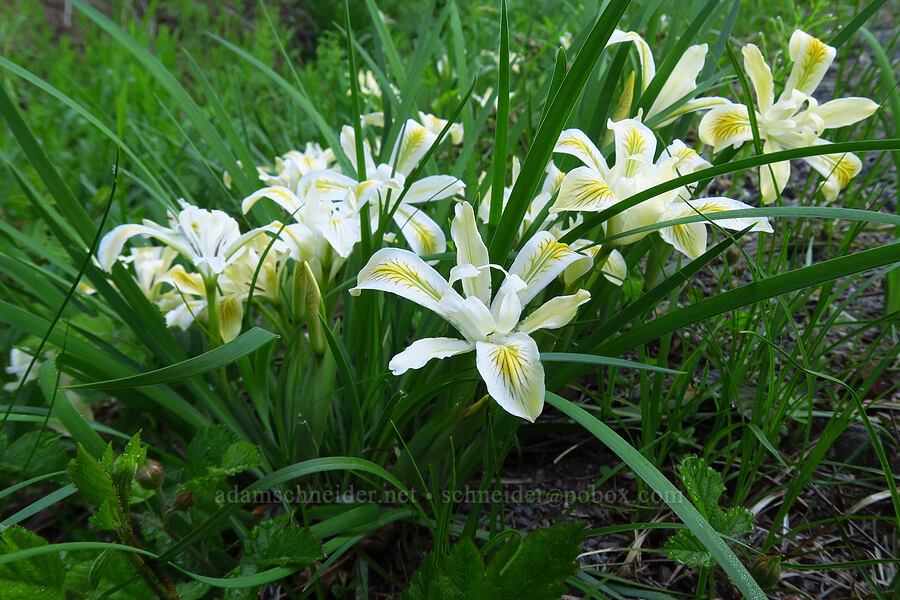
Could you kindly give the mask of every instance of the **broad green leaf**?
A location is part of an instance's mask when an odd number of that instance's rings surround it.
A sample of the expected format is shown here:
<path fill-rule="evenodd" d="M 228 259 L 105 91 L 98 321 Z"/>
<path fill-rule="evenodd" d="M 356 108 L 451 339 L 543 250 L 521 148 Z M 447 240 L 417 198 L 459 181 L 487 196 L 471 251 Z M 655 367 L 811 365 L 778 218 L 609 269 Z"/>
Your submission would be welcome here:
<path fill-rule="evenodd" d="M 0 565 L 0 597 L 4 600 L 61 600 L 64 596 L 63 584 L 65 579 L 65 570 L 62 560 L 58 555 L 46 554 Z M 46 547 L 48 543 L 38 535 L 19 526 L 13 526 L 3 531 L 0 540 L 0 560 L 5 555 L 28 549 Z"/>
<path fill-rule="evenodd" d="M 409 590 L 403 595 L 404 600 L 447 600 L 461 598 L 514 598 L 524 600 L 542 600 L 560 597 L 566 593 L 565 580 L 579 570 L 576 561 L 584 534 L 583 524 L 557 524 L 546 530 L 538 529 L 523 537 L 513 535 L 485 566 L 478 550 L 469 538 L 465 538 L 452 548 L 448 556 L 431 556 L 412 578 Z"/>
<path fill-rule="evenodd" d="M 247 442 L 242 442 L 238 441 L 227 448 L 221 461 L 220 467 L 214 471 L 229 475 L 235 474 L 259 466 L 260 462 L 259 450 L 256 446 Z"/>
<path fill-rule="evenodd" d="M 433 555 L 427 558 L 422 567 L 412 576 L 409 587 L 403 595 L 403 600 L 433 600 L 475 598 L 481 597 L 485 590 L 484 579 L 484 563 L 478 550 L 470 538 L 465 538 L 452 547 L 448 555 L 439 557 Z"/>
<path fill-rule="evenodd" d="M 308 528 L 294 526 L 290 526 L 277 531 L 272 535 L 268 545 L 259 560 L 259 564 L 264 567 L 294 567 L 303 568 L 324 557 L 321 545 Z"/>
<path fill-rule="evenodd" d="M 578 571 L 576 559 L 581 551 L 580 545 L 584 534 L 584 524 L 556 524 L 546 530 L 536 529 L 523 539 L 516 537 L 506 543 L 491 560 L 485 575 L 485 590 L 490 596 L 500 598 L 517 598 L 523 600 L 540 600 L 560 597 L 566 593 L 566 587 L 563 582 Z"/>
<path fill-rule="evenodd" d="M 683 459 L 677 468 L 688 495 L 707 520 L 711 520 L 720 510 L 718 505 L 720 497 L 725 490 L 721 475 L 700 458 L 695 456 L 688 456 Z M 720 533 L 727 533 L 720 529 Z"/>
<path fill-rule="evenodd" d="M 715 562 L 711 554 L 698 539 L 694 534 L 687 530 L 681 530 L 669 538 L 665 543 L 663 548 L 669 558 L 681 564 L 694 567 L 709 567 L 714 566 Z"/>
<path fill-rule="evenodd" d="M 96 507 L 100 506 L 108 499 L 116 500 L 116 491 L 111 477 L 95 458 L 89 454 L 83 446 L 79 445 L 76 452 L 76 458 L 72 459 L 67 468 L 68 475 L 77 488 L 88 501 Z"/>

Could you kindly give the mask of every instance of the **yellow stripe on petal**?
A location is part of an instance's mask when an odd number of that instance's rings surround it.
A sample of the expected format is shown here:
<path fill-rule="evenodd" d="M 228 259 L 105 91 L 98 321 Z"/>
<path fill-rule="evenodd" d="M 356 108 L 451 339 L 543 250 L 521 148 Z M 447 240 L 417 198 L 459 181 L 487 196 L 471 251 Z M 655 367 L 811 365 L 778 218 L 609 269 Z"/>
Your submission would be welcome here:
<path fill-rule="evenodd" d="M 837 50 L 814 37 L 796 29 L 791 38 L 789 44 L 790 57 L 794 62 L 791 73 L 785 86 L 785 97 L 789 95 L 794 89 L 807 94 L 811 94 L 818 86 L 825 73 L 832 63 Z"/>
<path fill-rule="evenodd" d="M 382 248 L 374 254 L 358 275 L 357 286 L 350 290 L 351 295 L 357 295 L 364 289 L 378 290 L 393 293 L 417 303 L 441 315 L 446 313 L 437 305 L 447 295 L 459 295 L 450 288 L 448 282 L 430 266 L 412 252 L 406 250 L 393 248 Z M 458 301 L 463 302 L 461 296 Z"/>
<path fill-rule="evenodd" d="M 576 157 L 589 167 L 593 168 L 602 174 L 607 172 L 608 168 L 605 160 L 596 146 L 588 137 L 585 133 L 578 129 L 570 129 L 562 131 L 553 152 L 569 154 Z"/>
<path fill-rule="evenodd" d="M 416 167 L 421 159 L 438 137 L 426 128 L 412 119 L 407 119 L 402 136 L 398 141 L 391 156 L 391 163 L 397 172 L 407 175 Z"/>
<path fill-rule="evenodd" d="M 856 155 L 849 153 L 843 154 L 830 154 L 808 157 L 803 159 L 827 180 L 822 187 L 822 191 L 827 200 L 832 201 L 836 198 L 838 193 L 848 184 L 850 180 L 860 172 L 862 165 L 860 160 Z M 816 145 L 824 145 L 829 143 L 818 139 Z"/>
<path fill-rule="evenodd" d="M 503 409 L 511 414 L 533 422 L 539 415 L 543 407 L 545 378 L 537 347 L 534 341 L 525 333 L 515 333 L 504 336 L 493 336 L 489 342 L 476 342 L 476 365 L 487 386 L 488 393 Z"/>
<path fill-rule="evenodd" d="M 566 244 L 557 241 L 555 237 L 547 231 L 538 233 L 525 244 L 514 261 L 509 271 L 509 275 L 516 275 L 525 283 L 525 287 L 517 292 L 523 307 L 556 277 L 562 273 L 569 265 L 584 256 L 573 250 Z M 503 287 L 507 286 L 512 278 L 508 277 L 497 296 L 503 295 Z"/>
<path fill-rule="evenodd" d="M 737 104 L 732 104 L 714 108 L 702 117 L 699 129 L 699 137 L 704 144 L 711 145 L 716 152 L 729 145 L 739 146 L 753 137 L 746 106 Z"/>
<path fill-rule="evenodd" d="M 202 276 L 198 273 L 188 273 L 182 265 L 174 265 L 164 276 L 160 278 L 160 281 L 171 285 L 184 295 L 205 296 L 206 291 Z"/>
<path fill-rule="evenodd" d="M 440 227 L 427 215 L 418 208 L 402 202 L 397 208 L 394 214 L 394 221 L 399 226 L 404 237 L 413 251 L 420 256 L 444 252 L 446 248 L 446 237 Z"/>
<path fill-rule="evenodd" d="M 624 165 L 624 175 L 628 177 L 633 176 L 642 165 L 648 165 L 653 163 L 654 156 L 656 149 L 656 137 L 648 127 L 636 119 L 627 119 L 616 122 L 610 120 L 607 125 L 613 132 L 615 140 L 616 166 Z"/>
<path fill-rule="evenodd" d="M 707 232 L 706 223 L 691 223 L 667 227 L 660 230 L 660 235 L 663 240 L 675 247 L 675 249 L 683 253 L 693 260 L 698 257 L 706 250 L 707 238 Z"/>
<path fill-rule="evenodd" d="M 561 184 L 556 200 L 550 209 L 550 213 L 556 213 L 566 211 L 581 211 L 598 212 L 610 207 L 618 201 L 611 188 L 604 180 L 598 171 L 589 167 L 578 167 L 565 175 Z"/>

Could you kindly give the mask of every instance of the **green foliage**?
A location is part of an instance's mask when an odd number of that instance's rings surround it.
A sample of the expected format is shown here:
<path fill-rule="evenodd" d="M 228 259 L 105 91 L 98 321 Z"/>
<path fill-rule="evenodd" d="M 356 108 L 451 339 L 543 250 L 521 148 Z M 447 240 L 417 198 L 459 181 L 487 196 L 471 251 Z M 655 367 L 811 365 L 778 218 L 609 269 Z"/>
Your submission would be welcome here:
<path fill-rule="evenodd" d="M 246 541 L 242 561 L 262 567 L 284 566 L 305 567 L 324 557 L 321 545 L 308 528 L 299 527 L 291 523 L 288 515 L 281 515 L 272 519 L 265 521 L 254 527 Z"/>
<path fill-rule="evenodd" d="M 46 554 L 10 563 L 0 565 L 0 595 L 6 600 L 55 600 L 64 598 L 63 586 L 66 574 L 62 559 L 58 555 Z M 0 555 L 46 546 L 47 542 L 38 535 L 19 526 L 13 526 L 2 531 L 0 535 Z"/>
<path fill-rule="evenodd" d="M 753 515 L 746 509 L 740 506 L 723 509 L 720 505 L 721 497 L 725 490 L 721 474 L 708 465 L 703 459 L 696 456 L 688 456 L 683 459 L 677 468 L 683 485 L 690 499 L 718 533 L 731 539 L 739 539 L 752 531 L 753 525 Z M 667 540 L 664 547 L 668 557 L 685 565 L 710 567 L 715 564 L 712 556 L 691 530 L 681 530 Z"/>
<path fill-rule="evenodd" d="M 4 525 L 51 514 L 60 538 L 89 545 L 0 564 L 0 597 L 61 597 L 63 587 L 76 597 L 143 598 L 258 598 L 264 584 L 283 596 L 368 596 L 404 588 L 386 553 L 369 550 L 383 535 L 406 552 L 427 529 L 436 550 L 410 583 L 406 598 L 497 597 L 554 598 L 576 589 L 588 597 L 712 596 L 722 570 L 744 597 L 759 598 L 780 579 L 775 557 L 746 567 L 752 518 L 742 506 L 771 488 L 769 475 L 791 472 L 772 520 L 795 527 L 783 537 L 774 526 L 751 550 L 771 558 L 786 537 L 801 540 L 811 528 L 844 526 L 798 501 L 811 484 L 857 485 L 869 496 L 895 480 L 878 437 L 887 430 L 896 354 L 899 247 L 883 236 L 900 221 L 887 204 L 897 179 L 887 166 L 900 155 L 892 41 L 881 34 L 881 1 L 778 6 L 770 0 L 665 2 L 450 1 L 329 3 L 237 2 L 72 3 L 71 25 L 57 22 L 38 0 L 17 0 L 11 19 L 0 20 L 0 158 L 0 355 L 42 347 L 27 382 L 10 366 L 0 397 L 0 501 L 14 510 Z M 712 165 L 631 195 L 598 213 L 579 217 L 562 241 L 589 238 L 604 258 L 615 247 L 624 261 L 624 286 L 611 282 L 597 261 L 579 279 L 553 282 L 533 304 L 583 288 L 592 296 L 568 326 L 534 335 L 546 370 L 547 402 L 560 411 L 525 426 L 495 406 L 470 355 L 434 360 L 395 377 L 389 364 L 413 339 L 457 335 L 442 319 L 409 302 L 371 293 L 350 297 L 360 269 L 381 246 L 404 247 L 403 230 L 418 227 L 390 206 L 420 177 L 449 172 L 467 184 L 461 195 L 476 208 L 492 199 L 483 234 L 493 262 L 506 268 L 528 237 L 546 225 L 568 226 L 547 204 L 525 233 L 521 229 L 550 159 L 568 173 L 577 162 L 553 149 L 562 130 L 581 128 L 615 168 L 608 117 L 647 114 L 685 48 L 704 43 L 709 50 L 692 95 L 739 98 L 743 62 L 725 57 L 728 40 L 756 43 L 767 57 L 785 56 L 795 27 L 839 47 L 826 83 L 835 96 L 875 97 L 883 106 L 870 120 L 829 131 L 830 151 L 857 153 L 864 165 L 833 204 L 823 206 L 822 174 L 793 175 L 783 198 L 767 208 L 758 205 L 758 166 L 823 155 L 821 145 L 757 155 L 757 143 L 712 154 L 696 141 L 698 119 L 690 113 L 655 129 L 658 151 L 676 137 L 707 156 Z M 464 125 L 462 144 L 438 143 L 373 212 L 360 211 L 361 244 L 336 269 L 312 260 L 294 263 L 275 279 L 276 299 L 265 298 L 263 260 L 251 276 L 253 294 L 241 300 L 243 334 L 223 345 L 208 308 L 193 306 L 189 329 L 168 326 L 166 303 L 143 290 L 138 264 L 127 256 L 107 273 L 85 258 L 86 246 L 112 226 L 150 219 L 162 225 L 178 199 L 228 213 L 244 231 L 276 221 L 293 225 L 297 215 L 272 204 L 241 212 L 241 200 L 261 186 L 256 167 L 273 170 L 276 157 L 312 141 L 332 148 L 343 173 L 352 176 L 367 147 L 377 163 L 390 163 L 392 141 L 420 110 Z M 654 490 L 685 525 L 662 547 L 671 560 L 701 569 L 665 590 L 629 582 L 578 557 L 581 528 L 561 525 L 525 536 L 506 531 L 505 506 L 493 504 L 461 514 L 440 492 L 498 482 L 507 455 L 532 458 L 531 439 L 572 441 L 572 421 L 611 449 L 638 477 L 638 493 Z M 746 200 L 752 208 L 670 219 L 610 234 L 610 223 L 629 209 L 685 186 L 695 197 L 713 194 Z M 828 462 L 830 447 L 863 416 L 879 468 Z M 693 261 L 671 252 L 660 231 L 700 224 L 715 240 Z M 632 73 L 640 83 L 645 67 L 631 44 L 605 47 L 613 28 L 640 32 L 658 61 L 656 78 L 627 91 Z M 642 504 L 596 536 L 658 528 Z M 4 555 L 47 544 L 15 525 L 3 530 Z M 417 206 L 446 233 L 457 201 L 446 198 Z M 716 226 L 737 218 L 766 219 L 776 230 L 770 237 Z M 142 487 L 135 481 L 149 454 L 164 465 L 165 475 Z M 445 250 L 425 258 L 443 275 L 457 263 L 452 239 Z M 116 193 L 103 226 L 116 148 L 120 154 Z M 360 493 L 349 501 L 304 501 L 336 490 Z M 345 154 L 339 140 L 342 125 L 351 125 L 357 141 Z M 725 503 L 723 478 L 706 464 L 729 464 L 729 503 Z M 684 496 L 669 482 L 666 467 L 678 462 Z M 882 313 L 870 310 L 884 284 L 891 291 Z M 788 60 L 775 61 L 776 88 L 788 77 Z M 879 565 L 857 560 L 851 565 L 864 578 Z M 228 290 L 204 280 L 207 300 Z M 52 573 L 52 586 L 37 590 L 38 573 Z M 359 118 L 383 112 L 382 130 Z M 524 159 L 518 179 L 509 178 L 513 158 Z M 73 284 L 83 264 L 86 287 Z M 157 243 L 133 238 L 132 249 Z"/>
<path fill-rule="evenodd" d="M 411 580 L 410 587 L 403 596 L 404 600 L 439 600 L 455 598 L 475 598 L 488 597 L 502 599 L 552 600 L 566 593 L 565 580 L 577 572 L 576 558 L 580 551 L 580 543 L 584 534 L 583 526 L 576 524 L 557 524 L 545 530 L 538 529 L 523 537 L 515 535 L 490 557 L 486 564 L 479 551 L 469 538 L 464 539 L 454 546 L 446 556 L 430 556 Z"/>

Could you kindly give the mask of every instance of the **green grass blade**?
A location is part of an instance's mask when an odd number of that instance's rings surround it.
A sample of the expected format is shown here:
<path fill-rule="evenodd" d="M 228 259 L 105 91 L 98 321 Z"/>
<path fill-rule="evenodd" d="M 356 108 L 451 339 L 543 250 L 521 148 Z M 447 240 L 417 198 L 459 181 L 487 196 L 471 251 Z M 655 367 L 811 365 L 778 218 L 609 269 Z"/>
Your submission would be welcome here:
<path fill-rule="evenodd" d="M 843 256 L 781 274 L 733 289 L 669 313 L 633 329 L 595 349 L 596 354 L 616 355 L 682 327 L 749 304 L 798 290 L 900 261 L 900 242 L 893 244 L 859 252 L 851 255 Z"/>
<path fill-rule="evenodd" d="M 229 147 L 217 132 L 196 103 L 177 80 L 151 52 L 99 11 L 81 0 L 73 0 L 74 6 L 105 31 L 137 59 L 171 96 L 178 108 L 182 110 L 208 145 L 209 151 L 213 153 L 222 166 L 228 168 L 236 163 L 236 159 Z M 243 171 L 231 169 L 233 184 L 238 191 L 246 195 L 252 193 L 256 188 Z"/>
<path fill-rule="evenodd" d="M 233 362 L 276 340 L 279 336 L 263 329 L 255 327 L 227 343 L 187 360 L 152 371 L 132 376 L 104 381 L 92 382 L 63 387 L 63 389 L 96 389 L 103 390 L 124 389 L 165 384 L 179 381 L 217 369 Z"/>
<path fill-rule="evenodd" d="M 343 151 L 337 136 L 335 135 L 333 126 L 328 124 L 304 92 L 293 85 L 267 65 L 243 49 L 212 33 L 207 33 L 207 35 L 251 64 L 268 77 L 288 94 L 301 108 L 311 120 L 325 141 L 328 147 L 332 148 L 342 169 L 349 173 L 355 172 L 348 158 Z"/>
<path fill-rule="evenodd" d="M 667 478 L 637 450 L 614 431 L 582 408 L 548 391 L 545 398 L 547 402 L 564 413 L 595 436 L 617 455 L 642 479 L 650 486 L 697 537 L 728 575 L 733 583 L 741 592 L 745 598 L 756 600 L 767 600 L 765 594 L 738 558 L 703 516 Z"/>
<path fill-rule="evenodd" d="M 854 17 L 828 44 L 837 48 L 841 46 L 849 40 L 855 31 L 861 28 L 863 24 L 885 4 L 886 0 L 873 0 L 863 9 L 857 13 Z"/>
<path fill-rule="evenodd" d="M 489 222 L 490 230 L 494 231 L 498 225 L 503 209 L 504 191 L 507 173 L 508 153 L 508 147 L 510 67 L 509 62 L 509 39 L 507 7 L 506 0 L 501 0 L 499 57 L 498 74 L 498 97 L 496 123 L 491 168 L 491 190 Z"/>
<path fill-rule="evenodd" d="M 549 353 L 540 353 L 540 360 L 543 362 L 552 362 L 577 363 L 606 366 L 612 366 L 672 374 L 684 374 L 684 372 L 633 361 L 602 356 L 573 353 L 563 353 L 551 352 Z"/>
<path fill-rule="evenodd" d="M 370 16 L 383 52 L 391 69 L 390 75 L 396 81 L 398 88 L 402 89 L 406 87 L 407 83 L 406 74 L 403 68 L 401 60 L 399 56 L 379 10 L 373 0 L 366 0 L 366 7 Z M 356 73 L 351 73 L 351 78 L 356 78 Z"/>
<path fill-rule="evenodd" d="M 82 244 L 88 243 L 95 231 L 93 224 L 81 204 L 60 176 L 35 137 L 23 119 L 18 109 L 12 101 L 4 86 L 0 83 L 0 110 L 12 133 L 19 143 L 25 155 L 52 196 L 56 201 L 57 205 L 67 221 L 78 235 Z"/>
<path fill-rule="evenodd" d="M 76 493 L 77 489 L 74 485 L 70 484 L 58 489 L 44 496 L 18 511 L 0 522 L 0 530 L 10 527 L 19 523 L 30 517 L 35 515 Z M 3 559 L 10 555 L 0 555 L 0 564 L 3 564 Z"/>
<path fill-rule="evenodd" d="M 523 162 L 520 175 L 514 185 L 507 205 L 489 244 L 492 263 L 502 263 L 512 247 L 515 237 L 529 204 L 535 193 L 559 136 L 569 116 L 572 112 L 608 40 L 629 3 L 629 0 L 612 0 L 592 28 L 585 43 L 574 59 L 573 64 L 550 103 L 546 118 L 539 126 L 534 141 Z"/>
<path fill-rule="evenodd" d="M 106 448 L 106 444 L 96 431 L 90 427 L 82 415 L 74 408 L 67 395 L 58 388 L 59 374 L 56 363 L 56 356 L 51 356 L 39 370 L 39 385 L 46 400 L 51 413 L 57 417 L 75 441 L 80 444 L 92 455 L 96 458 L 100 458 Z"/>

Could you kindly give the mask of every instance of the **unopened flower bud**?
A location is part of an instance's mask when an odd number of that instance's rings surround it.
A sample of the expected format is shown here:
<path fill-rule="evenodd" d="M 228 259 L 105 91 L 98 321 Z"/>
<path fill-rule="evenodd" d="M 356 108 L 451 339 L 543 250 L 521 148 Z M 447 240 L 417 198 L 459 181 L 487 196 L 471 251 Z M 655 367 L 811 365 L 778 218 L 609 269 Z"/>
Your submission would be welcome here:
<path fill-rule="evenodd" d="M 770 556 L 762 556 L 755 559 L 750 567 L 749 571 L 760 586 L 765 590 L 773 588 L 779 581 L 781 577 L 781 554 L 775 554 Z"/>
<path fill-rule="evenodd" d="M 193 492 L 187 491 L 179 493 L 175 498 L 171 510 L 178 512 L 187 512 L 194 506 L 196 501 Z"/>
<path fill-rule="evenodd" d="M 165 475 L 164 469 L 160 463 L 154 460 L 149 460 L 136 472 L 136 478 L 137 482 L 143 489 L 152 490 L 159 488 L 163 483 Z"/>

